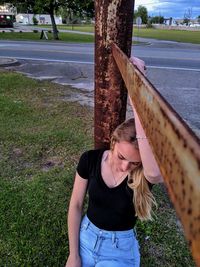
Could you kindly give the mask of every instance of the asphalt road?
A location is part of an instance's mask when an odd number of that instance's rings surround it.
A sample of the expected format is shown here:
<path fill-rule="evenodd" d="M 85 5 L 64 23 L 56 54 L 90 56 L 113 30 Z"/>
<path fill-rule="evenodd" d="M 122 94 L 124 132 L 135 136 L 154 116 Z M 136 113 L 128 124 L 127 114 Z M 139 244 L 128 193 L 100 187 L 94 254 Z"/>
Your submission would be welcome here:
<path fill-rule="evenodd" d="M 36 42 L 4 41 L 0 41 L 0 56 L 15 57 L 13 58 L 27 59 L 46 60 L 53 61 L 70 62 L 85 63 L 92 64 L 94 61 L 94 44 L 77 44 L 55 43 Z M 183 69 L 192 69 L 200 71 L 200 45 L 181 45 L 174 42 L 160 42 L 156 41 L 150 45 L 142 45 L 144 46 L 137 45 L 132 48 L 134 55 L 139 57 L 143 59 L 150 68 L 155 67 Z"/>
<path fill-rule="evenodd" d="M 132 50 L 135 55 L 145 60 L 147 67 L 147 76 L 149 79 L 179 114 L 198 135 L 200 135 L 200 49 L 200 45 L 195 45 L 161 41 L 152 41 L 151 45 L 142 45 L 134 46 Z M 94 48 L 92 44 L 77 44 L 55 43 L 36 42 L 4 41 L 0 41 L 0 57 L 11 57 L 18 58 L 22 64 L 15 69 L 36 78 L 47 78 L 52 79 L 56 82 L 66 84 L 70 84 L 83 89 L 82 94 L 79 95 L 79 100 L 85 103 L 90 99 L 88 103 L 93 104 L 92 100 L 93 94 L 93 74 Z"/>

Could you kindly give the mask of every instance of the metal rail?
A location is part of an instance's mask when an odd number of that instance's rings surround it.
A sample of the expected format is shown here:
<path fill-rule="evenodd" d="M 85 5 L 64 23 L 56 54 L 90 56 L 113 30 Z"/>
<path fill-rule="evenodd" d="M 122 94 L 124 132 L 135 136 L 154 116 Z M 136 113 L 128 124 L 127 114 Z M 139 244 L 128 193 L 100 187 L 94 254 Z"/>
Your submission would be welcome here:
<path fill-rule="evenodd" d="M 128 90 L 129 95 L 136 109 L 147 136 L 169 192 L 172 201 L 184 228 L 185 235 L 189 243 L 193 257 L 196 262 L 197 266 L 200 266 L 200 141 L 186 124 L 142 73 L 135 67 L 131 63 L 126 55 L 121 51 L 117 45 L 112 43 L 112 53 Z"/>

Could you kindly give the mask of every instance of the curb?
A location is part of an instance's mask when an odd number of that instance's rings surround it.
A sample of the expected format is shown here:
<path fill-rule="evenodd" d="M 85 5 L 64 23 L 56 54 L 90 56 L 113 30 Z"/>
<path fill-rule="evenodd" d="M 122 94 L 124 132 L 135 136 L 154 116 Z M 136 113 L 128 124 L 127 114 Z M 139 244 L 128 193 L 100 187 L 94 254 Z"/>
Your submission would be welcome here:
<path fill-rule="evenodd" d="M 132 45 L 134 46 L 149 46 L 153 43 L 149 42 L 143 42 L 139 41 L 139 42 L 134 44 L 133 42 Z M 135 41 L 135 40 L 134 39 L 134 41 Z"/>
<path fill-rule="evenodd" d="M 20 65 L 20 64 L 17 59 L 11 58 L 0 58 L 0 67 L 4 67 L 15 66 Z"/>

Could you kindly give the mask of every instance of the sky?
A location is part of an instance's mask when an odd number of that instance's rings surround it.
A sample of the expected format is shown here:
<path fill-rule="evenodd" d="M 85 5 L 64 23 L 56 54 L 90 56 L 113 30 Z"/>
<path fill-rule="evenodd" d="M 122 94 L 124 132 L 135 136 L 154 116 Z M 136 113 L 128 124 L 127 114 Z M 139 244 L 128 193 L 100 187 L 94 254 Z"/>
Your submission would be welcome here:
<path fill-rule="evenodd" d="M 200 15 L 200 0 L 167 0 L 135 0 L 135 8 L 136 10 L 139 5 L 142 5 L 146 7 L 148 11 L 148 15 L 153 16 L 158 16 L 160 15 L 165 17 L 166 18 L 172 17 L 173 18 L 180 18 L 180 19 L 184 18 L 184 14 L 189 12 L 192 14 L 191 18 L 195 18 Z"/>

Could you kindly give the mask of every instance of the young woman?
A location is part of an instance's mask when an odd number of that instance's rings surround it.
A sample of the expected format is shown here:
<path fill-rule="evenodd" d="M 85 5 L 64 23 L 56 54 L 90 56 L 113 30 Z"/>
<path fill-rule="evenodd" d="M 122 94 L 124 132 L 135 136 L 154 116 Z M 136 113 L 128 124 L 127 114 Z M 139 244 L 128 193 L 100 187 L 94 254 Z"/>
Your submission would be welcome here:
<path fill-rule="evenodd" d="M 162 178 L 152 153 L 147 139 L 136 112 L 134 110 L 134 115 L 135 119 L 129 119 L 117 127 L 112 136 L 110 150 L 101 149 L 88 151 L 82 154 L 78 164 L 68 214 L 68 223 L 69 243 L 70 253 L 65 267 L 139 267 L 140 263 L 140 256 L 138 243 L 133 228 L 135 224 L 137 217 L 142 220 L 147 219 L 151 219 L 151 211 L 152 205 L 156 203 L 150 190 L 151 184 L 161 182 Z M 88 192 L 89 198 L 88 206 L 86 215 L 82 218 L 83 205 L 86 192 Z"/>

